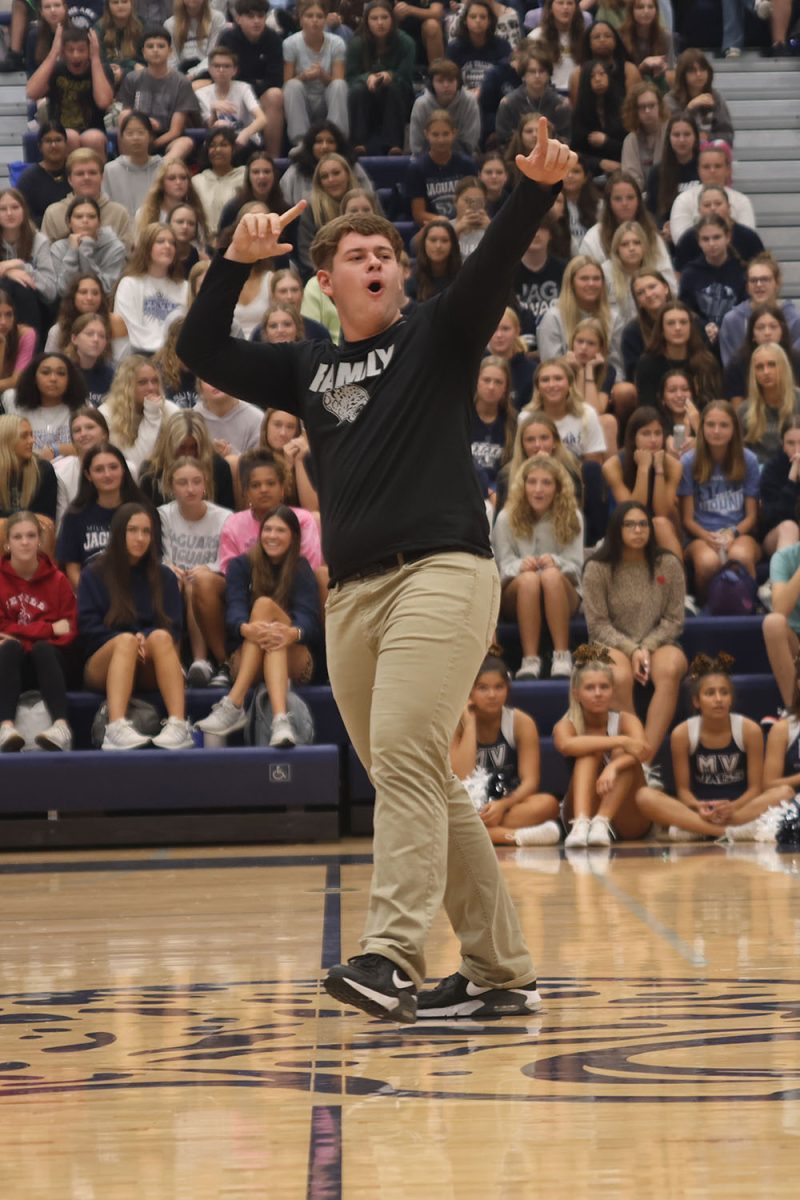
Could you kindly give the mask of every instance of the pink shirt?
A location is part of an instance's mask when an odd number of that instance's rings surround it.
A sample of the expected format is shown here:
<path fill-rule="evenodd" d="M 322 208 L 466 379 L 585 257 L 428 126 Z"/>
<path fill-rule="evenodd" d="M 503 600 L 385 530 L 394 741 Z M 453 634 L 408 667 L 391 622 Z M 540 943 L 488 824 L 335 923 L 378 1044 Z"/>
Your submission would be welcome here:
<path fill-rule="evenodd" d="M 256 543 L 260 523 L 249 510 L 233 513 L 224 523 L 220 537 L 219 560 L 222 571 L 226 573 L 229 562 L 234 558 L 246 552 Z M 323 565 L 319 527 L 318 523 L 314 516 L 303 508 L 291 508 L 300 523 L 301 535 L 300 552 L 314 570 Z"/>
<path fill-rule="evenodd" d="M 15 374 L 19 374 L 32 361 L 36 345 L 36 333 L 32 328 L 27 328 L 20 333 L 16 361 L 13 368 Z"/>

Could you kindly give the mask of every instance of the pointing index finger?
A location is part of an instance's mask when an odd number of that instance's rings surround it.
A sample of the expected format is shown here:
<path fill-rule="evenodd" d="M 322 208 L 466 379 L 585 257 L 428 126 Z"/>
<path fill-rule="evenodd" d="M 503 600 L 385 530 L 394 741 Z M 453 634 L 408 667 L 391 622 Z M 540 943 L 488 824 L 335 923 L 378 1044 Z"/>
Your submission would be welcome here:
<path fill-rule="evenodd" d="M 280 222 L 280 228 L 282 229 L 299 217 L 308 205 L 306 199 L 302 199 L 281 215 Z"/>
<path fill-rule="evenodd" d="M 542 156 L 546 155 L 548 147 L 548 122 L 546 117 L 540 116 L 539 118 L 537 132 L 537 144 L 536 149 L 540 152 Z"/>

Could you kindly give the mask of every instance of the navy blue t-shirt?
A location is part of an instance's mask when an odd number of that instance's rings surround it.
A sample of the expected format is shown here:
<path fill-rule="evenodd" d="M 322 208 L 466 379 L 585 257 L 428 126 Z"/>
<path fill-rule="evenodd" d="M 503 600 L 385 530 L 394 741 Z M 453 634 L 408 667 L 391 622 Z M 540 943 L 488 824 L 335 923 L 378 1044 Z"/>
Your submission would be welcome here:
<path fill-rule="evenodd" d="M 66 511 L 58 538 L 56 558 L 61 565 L 73 562 L 82 566 L 92 557 L 107 547 L 110 535 L 110 525 L 117 508 L 104 508 L 95 503 L 81 512 Z"/>
<path fill-rule="evenodd" d="M 544 314 L 558 298 L 566 265 L 563 260 L 548 255 L 543 267 L 537 271 L 532 271 L 521 262 L 518 266 L 514 282 L 514 306 L 519 316 L 522 334 L 530 350 L 536 349 L 536 331 Z"/>
<path fill-rule="evenodd" d="M 409 202 L 418 197 L 424 198 L 426 211 L 432 212 L 447 219 L 455 218 L 455 186 L 461 178 L 477 174 L 477 168 L 473 159 L 455 152 L 445 165 L 435 164 L 427 152 L 412 160 L 407 169 L 405 183 L 406 194 Z"/>
<path fill-rule="evenodd" d="M 471 415 L 471 448 L 474 465 L 485 473 L 490 485 L 494 486 L 498 472 L 501 466 L 506 434 L 506 414 L 500 413 L 492 423 L 483 422 L 473 407 Z"/>
<path fill-rule="evenodd" d="M 109 363 L 97 362 L 93 368 L 85 369 L 79 368 L 87 386 L 87 404 L 97 408 L 105 401 L 110 390 L 114 375 L 114 367 Z"/>

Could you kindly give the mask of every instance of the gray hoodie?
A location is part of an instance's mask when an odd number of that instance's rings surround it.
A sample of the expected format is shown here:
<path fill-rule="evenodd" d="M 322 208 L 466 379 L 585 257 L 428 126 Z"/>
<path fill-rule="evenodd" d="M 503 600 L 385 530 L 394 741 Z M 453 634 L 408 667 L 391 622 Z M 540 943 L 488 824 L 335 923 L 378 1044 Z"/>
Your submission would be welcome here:
<path fill-rule="evenodd" d="M 59 294 L 63 295 L 71 283 L 77 276 L 89 273 L 96 275 L 106 293 L 110 293 L 121 275 L 127 256 L 125 247 L 120 239 L 112 229 L 100 226 L 96 238 L 83 238 L 77 246 L 70 245 L 69 237 L 56 240 L 50 248 L 55 267 Z"/>
<path fill-rule="evenodd" d="M 128 156 L 121 155 L 105 166 L 103 177 L 103 190 L 110 199 L 124 205 L 133 219 L 143 202 L 164 160 L 157 156 L 150 156 L 144 167 L 133 164 Z"/>
<path fill-rule="evenodd" d="M 457 93 L 451 104 L 445 109 L 453 120 L 457 131 L 457 138 L 453 149 L 473 158 L 477 150 L 481 128 L 480 112 L 477 101 L 473 95 L 461 89 Z M 410 119 L 410 147 L 412 156 L 426 152 L 425 126 L 432 112 L 443 107 L 438 101 L 432 91 L 428 88 L 414 103 Z"/>

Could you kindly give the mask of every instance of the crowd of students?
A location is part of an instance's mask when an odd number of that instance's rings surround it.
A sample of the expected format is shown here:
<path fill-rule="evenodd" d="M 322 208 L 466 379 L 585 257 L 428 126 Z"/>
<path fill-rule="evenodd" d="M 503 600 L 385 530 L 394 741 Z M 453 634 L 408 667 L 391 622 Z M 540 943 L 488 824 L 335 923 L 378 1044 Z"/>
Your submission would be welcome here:
<path fill-rule="evenodd" d="M 570 711 L 556 729 L 556 747 L 576 764 L 568 801 L 571 845 L 639 835 L 653 819 L 700 836 L 751 823 L 791 773 L 775 748 L 796 745 L 796 716 L 783 716 L 770 735 L 764 776 L 751 725 L 730 715 L 732 696 L 725 662 L 691 667 L 698 721 L 672 733 L 677 802 L 664 797 L 655 760 L 673 721 L 687 663 L 680 646 L 685 611 L 706 604 L 721 568 L 738 563 L 748 580 L 770 559 L 766 646 L 787 713 L 796 709 L 794 657 L 800 648 L 800 392 L 797 387 L 800 313 L 780 297 L 781 267 L 763 247 L 750 200 L 732 186 L 734 128 L 707 55 L 682 43 L 665 0 L 544 0 L 542 7 L 482 0 L 455 5 L 307 0 L 270 9 L 267 0 L 43 0 L 37 21 L 14 0 L 8 66 L 26 68 L 42 158 L 0 195 L 0 751 L 20 749 L 13 713 L 21 690 L 37 686 L 54 721 L 38 740 L 45 749 L 70 748 L 65 688 L 82 684 L 108 697 L 104 750 L 190 747 L 184 685 L 224 689 L 200 729 L 223 737 L 243 727 L 248 689 L 263 678 L 273 710 L 272 745 L 294 744 L 287 688 L 311 677 L 322 647 L 327 582 L 313 469 L 302 425 L 291 413 L 260 410 L 195 378 L 176 357 L 176 341 L 214 250 L 227 246 L 240 216 L 309 200 L 287 258 L 254 264 L 236 306 L 234 334 L 270 342 L 340 338 L 337 313 L 315 280 L 308 251 L 319 228 L 341 212 L 383 211 L 362 156 L 411 152 L 400 199 L 417 228 L 409 242 L 405 310 L 436 296 L 452 281 L 517 182 L 515 155 L 531 148 L 540 114 L 580 157 L 520 263 L 509 305 L 487 347 L 471 406 L 473 458 L 492 530 L 505 619 L 517 623 L 523 652 L 517 679 L 571 678 Z M 453 745 L 453 764 L 462 776 L 509 753 L 515 764 L 481 813 L 495 841 L 553 837 L 556 801 L 539 790 L 536 725 L 506 706 L 508 671 L 494 658 L 479 678 Z M 140 734 L 126 714 L 134 690 L 159 690 L 168 718 L 154 740 Z M 583 608 L 593 649 L 572 656 L 569 618 Z M 788 6 L 773 3 L 770 21 L 776 54 L 787 40 Z M 742 758 L 723 785 L 705 765 L 711 752 Z M 634 684 L 653 687 L 643 726 L 633 714 Z M 726 52 L 735 57 L 742 35 L 726 1 Z"/>

